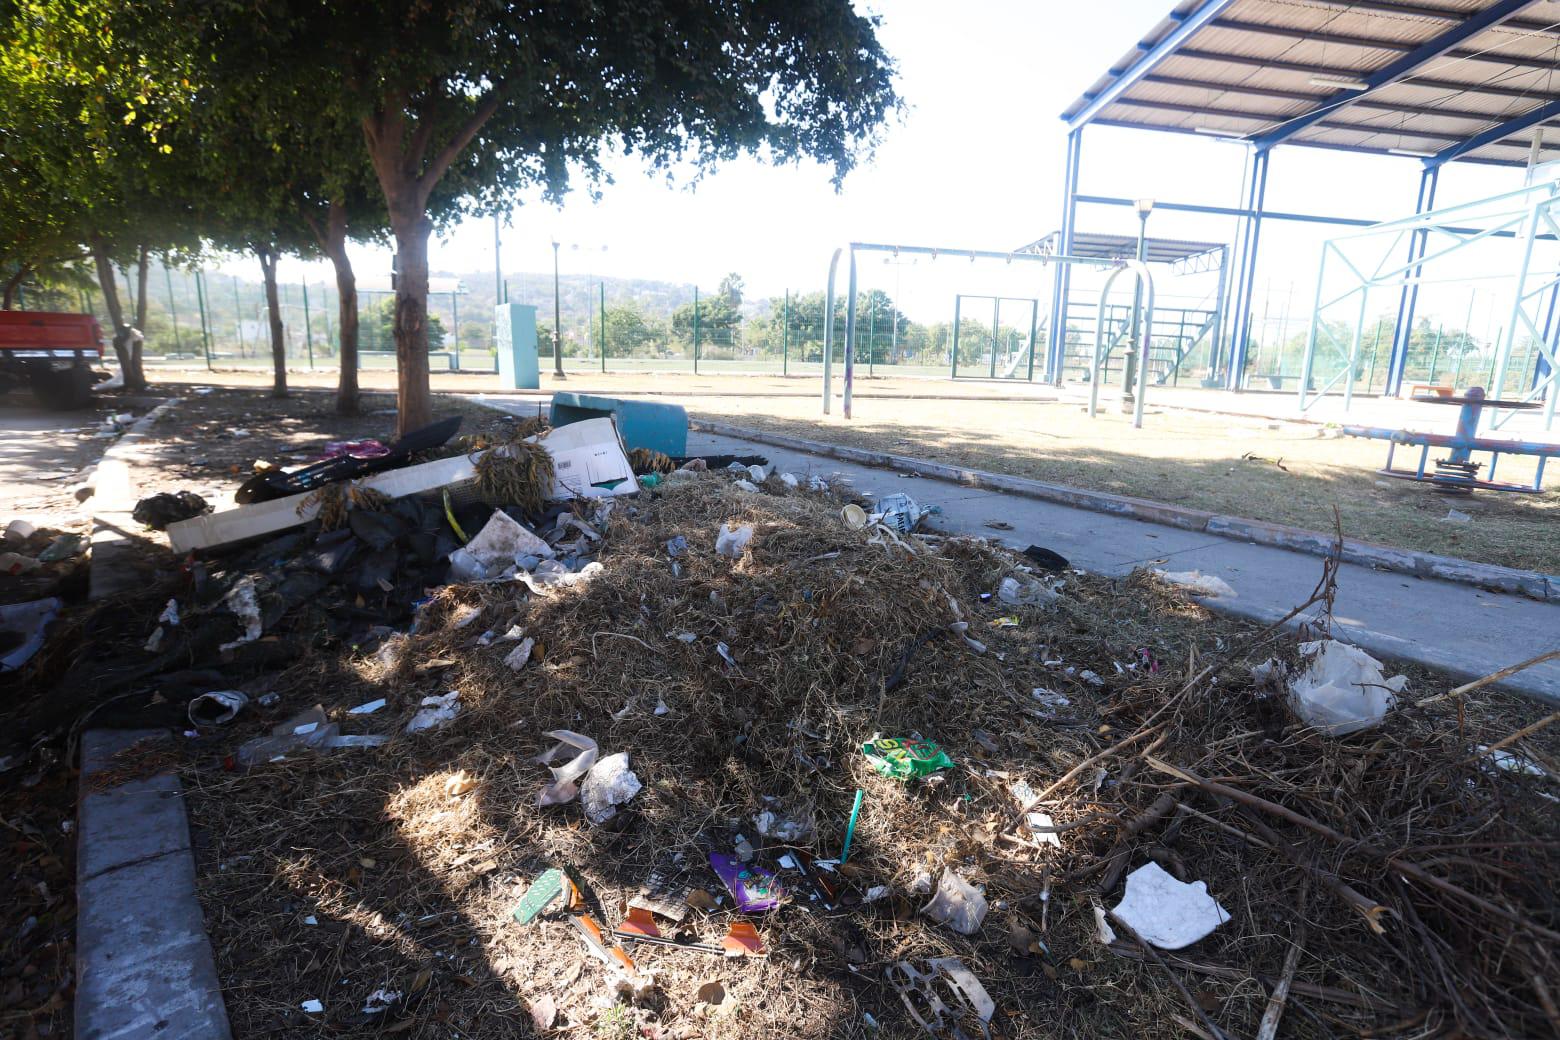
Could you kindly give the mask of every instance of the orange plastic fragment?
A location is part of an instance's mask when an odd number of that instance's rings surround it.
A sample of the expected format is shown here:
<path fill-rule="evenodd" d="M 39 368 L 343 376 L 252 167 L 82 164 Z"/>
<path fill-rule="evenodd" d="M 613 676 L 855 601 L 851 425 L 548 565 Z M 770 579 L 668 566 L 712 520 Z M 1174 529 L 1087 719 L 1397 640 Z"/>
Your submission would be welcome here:
<path fill-rule="evenodd" d="M 660 938 L 661 934 L 650 910 L 639 907 L 629 907 L 626 917 L 616 929 L 618 934 L 642 936 L 649 938 Z"/>
<path fill-rule="evenodd" d="M 729 956 L 763 956 L 765 952 L 762 941 L 754 926 L 747 922 L 735 922 L 721 942 L 722 950 Z"/>

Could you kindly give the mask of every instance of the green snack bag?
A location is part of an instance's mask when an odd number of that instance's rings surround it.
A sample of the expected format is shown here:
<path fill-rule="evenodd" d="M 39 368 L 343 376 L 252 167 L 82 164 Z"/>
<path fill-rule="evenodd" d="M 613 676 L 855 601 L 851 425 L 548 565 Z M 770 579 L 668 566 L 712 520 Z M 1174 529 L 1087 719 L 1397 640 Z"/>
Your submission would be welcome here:
<path fill-rule="evenodd" d="M 865 743 L 861 749 L 875 769 L 884 775 L 900 780 L 928 776 L 940 770 L 952 768 L 954 763 L 938 745 L 930 741 L 905 738 L 885 738 L 877 737 Z"/>

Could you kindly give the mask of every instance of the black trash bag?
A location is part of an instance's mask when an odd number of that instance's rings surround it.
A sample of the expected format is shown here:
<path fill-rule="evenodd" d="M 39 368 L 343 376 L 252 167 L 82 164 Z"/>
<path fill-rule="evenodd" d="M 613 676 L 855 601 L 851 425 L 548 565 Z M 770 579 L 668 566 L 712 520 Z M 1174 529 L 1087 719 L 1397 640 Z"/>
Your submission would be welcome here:
<path fill-rule="evenodd" d="M 137 501 L 132 513 L 133 519 L 144 526 L 157 531 L 165 530 L 170 524 L 210 513 L 212 509 L 201 496 L 188 491 L 180 491 L 176 493 L 159 493 Z"/>

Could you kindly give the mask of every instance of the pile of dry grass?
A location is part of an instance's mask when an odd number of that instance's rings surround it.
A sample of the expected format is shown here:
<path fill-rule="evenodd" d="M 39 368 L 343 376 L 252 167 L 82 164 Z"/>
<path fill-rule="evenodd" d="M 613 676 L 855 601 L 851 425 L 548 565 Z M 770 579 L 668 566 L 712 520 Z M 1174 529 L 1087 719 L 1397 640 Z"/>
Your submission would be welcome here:
<path fill-rule="evenodd" d="M 419 631 L 382 657 L 310 657 L 279 677 L 283 716 L 321 700 L 345 729 L 399 733 L 423 696 L 459 689 L 463 713 L 444 729 L 372 749 L 293 758 L 239 776 L 204 767 L 187 770 L 194 821 L 204 837 L 201 889 L 237 1035 L 317 1035 L 322 1025 L 298 1004 L 320 998 L 331 1030 L 341 1035 L 518 1036 L 528 1010 L 553 1005 L 564 1036 L 865 1036 L 868 1015 L 890 1036 L 919 1035 L 882 973 L 899 959 L 959 955 L 997 1000 L 996 1036 L 1251 1035 L 1295 946 L 1285 1035 L 1532 1035 L 1550 1021 L 1557 830 L 1542 779 L 1498 771 L 1469 756 L 1537 716 L 1501 698 L 1396 712 L 1382 729 L 1337 741 L 1296 725 L 1279 699 L 1253 691 L 1245 667 L 1293 641 L 1210 614 L 1142 575 L 1117 581 L 1067 574 L 1058 606 L 1042 611 L 981 600 L 1018 561 L 976 539 L 909 539 L 912 552 L 840 522 L 837 502 L 770 482 L 755 496 L 714 475 L 676 477 L 664 491 L 619 502 L 605 530 L 597 580 L 534 597 L 515 584 L 440 589 Z M 763 809 L 813 823 L 812 851 L 837 856 L 856 789 L 866 792 L 848 874 L 859 891 L 887 885 L 890 898 L 825 914 L 790 906 L 759 920 L 771 957 L 742 963 L 647 947 L 634 954 L 657 978 L 656 994 L 632 1008 L 613 1007 L 603 966 L 587 958 L 565 923 L 519 927 L 509 916 L 528 880 L 547 865 L 573 864 L 599 896 L 611 924 L 652 867 L 676 863 L 701 887 L 716 888 L 704 859 L 746 837 L 774 864 L 752 821 Z M 1150 860 L 1207 885 L 1233 919 L 1181 957 L 1096 941 L 1094 903 L 1115 904 L 1121 874 Z M 577 805 L 537 809 L 546 729 L 589 734 L 606 754 L 626 750 L 644 788 L 608 827 L 589 826 Z M 918 914 L 917 877 L 949 868 L 984 888 L 992 909 L 980 931 L 966 939 Z M 958 762 L 939 782 L 902 785 L 872 772 L 859 746 L 875 734 L 932 738 Z M 1058 849 L 1015 831 L 1014 780 L 1039 790 L 1060 831 Z M 515 626 L 538 641 L 532 662 L 517 674 L 502 663 L 511 644 L 476 645 L 479 632 Z M 721 523 L 753 525 L 750 551 L 735 561 L 713 550 Z M 1210 782 L 1281 805 L 1291 816 L 1242 807 Z M 1552 767 L 1553 746 L 1540 730 L 1515 746 Z M 1340 886 L 1375 904 L 1380 934 L 1340 895 Z M 1054 719 L 1030 694 L 1040 686 L 1072 702 Z M 961 615 L 988 651 L 978 654 L 946 628 Z M 360 1010 L 374 989 L 400 993 L 383 1015 Z M 364 720 L 344 709 L 380 695 L 392 706 Z M 479 624 L 455 629 L 456 607 L 482 606 Z M 706 940 L 720 935 L 729 913 L 696 922 Z M 711 978 L 727 996 L 714 1007 L 695 995 Z M 1416 692 L 1434 692 L 1438 679 L 1415 674 Z M 673 560 L 665 543 L 679 534 L 689 543 Z"/>

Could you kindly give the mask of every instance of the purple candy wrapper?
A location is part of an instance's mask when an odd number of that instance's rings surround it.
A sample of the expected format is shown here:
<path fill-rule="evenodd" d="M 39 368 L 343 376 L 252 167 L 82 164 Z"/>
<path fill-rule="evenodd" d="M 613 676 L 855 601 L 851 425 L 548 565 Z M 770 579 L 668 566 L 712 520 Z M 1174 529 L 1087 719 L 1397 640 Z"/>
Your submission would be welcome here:
<path fill-rule="evenodd" d="M 742 912 L 757 912 L 770 910 L 779 906 L 785 897 L 785 892 L 773 874 L 759 867 L 747 865 L 731 855 L 711 852 L 709 859 L 712 868 L 734 897 L 736 909 Z"/>

